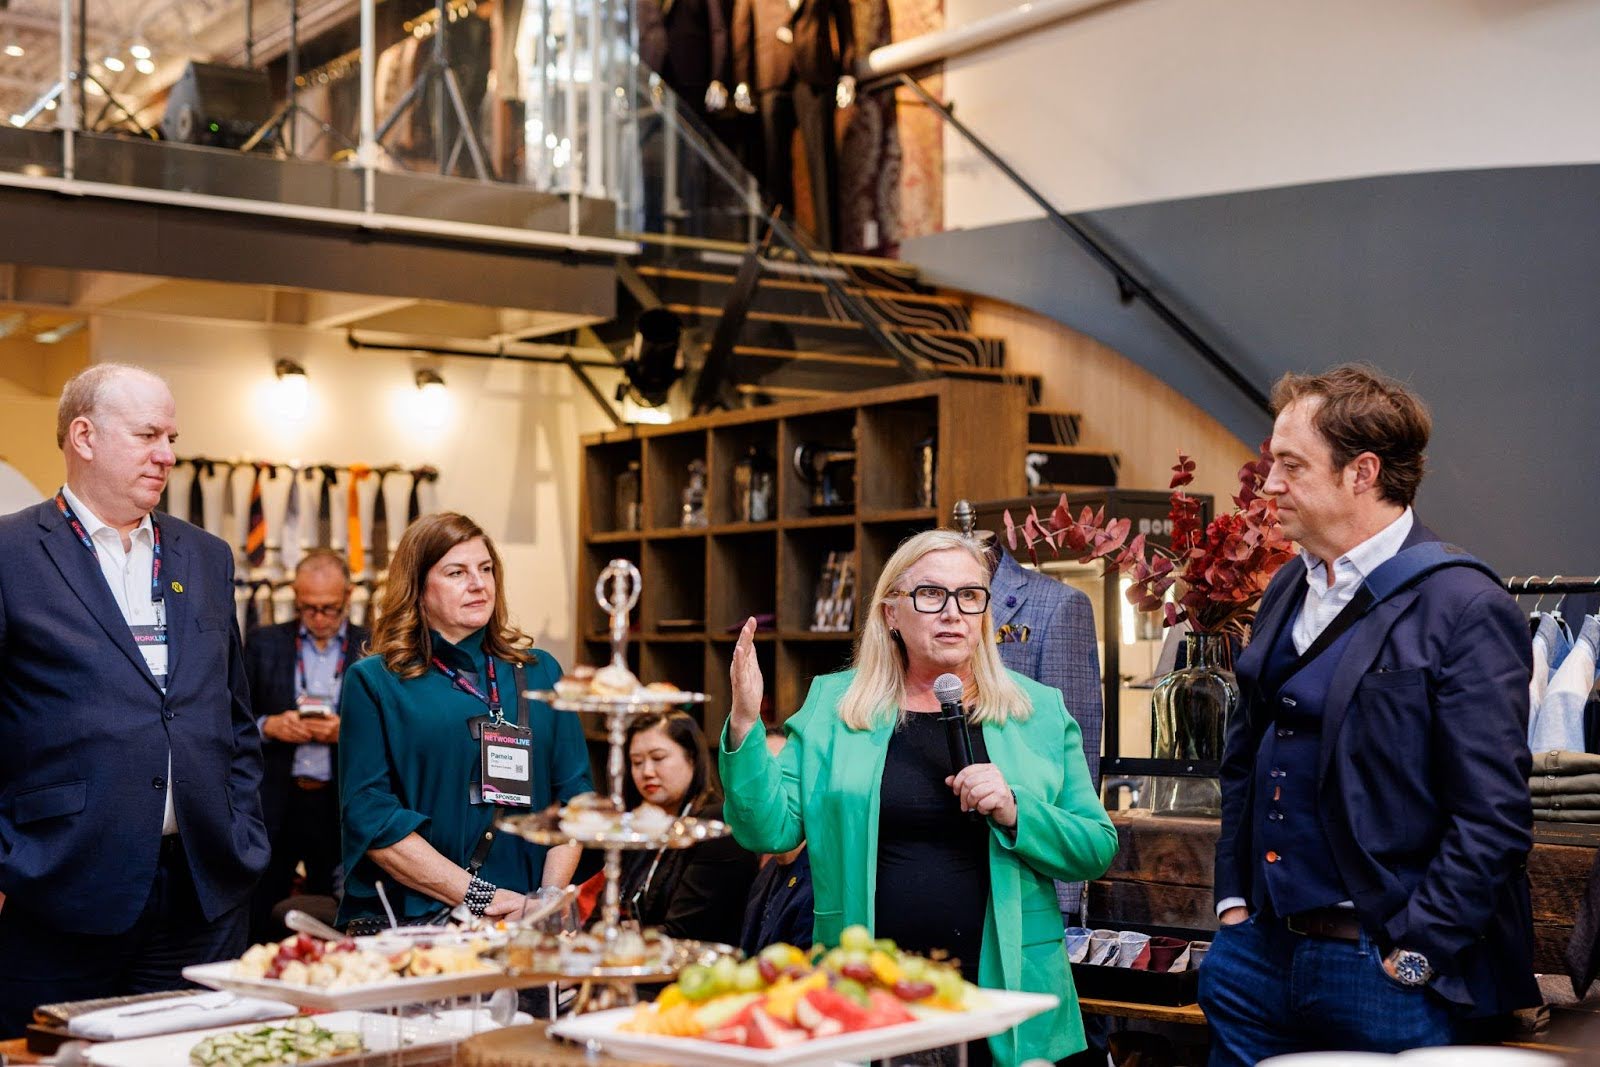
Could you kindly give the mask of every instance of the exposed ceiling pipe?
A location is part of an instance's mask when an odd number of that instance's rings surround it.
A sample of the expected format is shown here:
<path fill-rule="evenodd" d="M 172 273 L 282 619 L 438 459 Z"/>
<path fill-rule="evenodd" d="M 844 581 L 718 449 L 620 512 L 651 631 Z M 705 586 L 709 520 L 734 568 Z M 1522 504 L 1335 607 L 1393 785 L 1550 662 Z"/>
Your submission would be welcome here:
<path fill-rule="evenodd" d="M 951 27 L 873 49 L 858 66 L 858 75 L 863 81 L 875 80 L 926 67 L 931 64 L 964 55 L 1126 0 L 1034 0 L 1013 9 L 959 26 Z"/>

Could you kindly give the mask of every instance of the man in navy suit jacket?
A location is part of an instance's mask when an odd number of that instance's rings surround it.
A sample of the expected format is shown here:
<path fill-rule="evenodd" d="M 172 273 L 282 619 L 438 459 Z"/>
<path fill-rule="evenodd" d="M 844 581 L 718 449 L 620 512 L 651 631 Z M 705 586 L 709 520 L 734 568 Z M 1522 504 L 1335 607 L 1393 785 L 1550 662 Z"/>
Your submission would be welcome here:
<path fill-rule="evenodd" d="M 1432 423 L 1423 403 L 1405 387 L 1365 367 L 1345 366 L 1316 377 L 1286 376 L 1274 390 L 1273 466 L 1263 490 L 1275 497 L 1285 532 L 1301 545 L 1303 559 L 1282 567 L 1263 596 L 1250 644 L 1236 664 L 1243 705 L 1229 724 L 1222 767 L 1223 816 L 1215 867 L 1220 928 L 1201 974 L 1200 1001 L 1212 1026 L 1212 1065 L 1252 1064 L 1268 1056 L 1318 1049 L 1391 1051 L 1458 1041 L 1465 1022 L 1540 1003 L 1531 968 L 1532 928 L 1526 861 L 1532 845 L 1527 732 L 1531 647 L 1525 623 L 1511 598 L 1479 564 L 1416 522 L 1411 508 Z"/>
<path fill-rule="evenodd" d="M 262 733 L 265 770 L 261 790 L 262 806 L 273 858 L 255 891 L 250 935 L 253 941 L 276 940 L 287 932 L 271 919 L 273 908 L 290 894 L 297 865 L 304 864 L 306 894 L 333 895 L 340 856 L 340 805 L 337 779 L 338 701 L 346 669 L 363 654 L 370 632 L 347 621 L 351 589 L 348 563 L 337 551 L 319 547 L 298 561 L 293 584 L 297 620 L 252 631 L 244 653 L 252 701 Z"/>
<path fill-rule="evenodd" d="M 55 498 L 0 519 L 0 976 L 0 1035 L 20 1034 L 38 1003 L 178 988 L 183 966 L 232 957 L 245 948 L 246 902 L 268 856 L 258 797 L 262 763 L 234 614 L 232 552 L 224 542 L 187 523 L 153 513 L 174 460 L 175 404 L 162 380 L 138 368 L 102 363 L 78 375 L 64 389 L 58 414 L 58 442 L 66 456 L 67 482 Z"/>

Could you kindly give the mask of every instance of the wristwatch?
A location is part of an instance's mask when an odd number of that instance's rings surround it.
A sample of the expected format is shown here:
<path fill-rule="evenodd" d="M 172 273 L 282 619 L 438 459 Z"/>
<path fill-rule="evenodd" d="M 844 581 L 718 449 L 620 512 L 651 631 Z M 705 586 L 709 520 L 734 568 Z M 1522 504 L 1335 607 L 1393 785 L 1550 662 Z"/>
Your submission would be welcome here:
<path fill-rule="evenodd" d="M 1391 954 L 1390 959 L 1393 977 L 1402 984 L 1409 987 L 1420 987 L 1426 984 L 1434 974 L 1433 969 L 1427 957 L 1419 952 L 1397 948 Z"/>

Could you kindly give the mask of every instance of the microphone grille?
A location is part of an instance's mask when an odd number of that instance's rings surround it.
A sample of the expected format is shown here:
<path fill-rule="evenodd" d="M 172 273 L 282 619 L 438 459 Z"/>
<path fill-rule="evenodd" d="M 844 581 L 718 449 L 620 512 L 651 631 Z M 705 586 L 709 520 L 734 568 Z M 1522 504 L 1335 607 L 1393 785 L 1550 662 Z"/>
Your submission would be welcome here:
<path fill-rule="evenodd" d="M 965 688 L 960 678 L 951 673 L 945 673 L 936 678 L 933 685 L 934 694 L 941 703 L 958 703 L 962 700 Z"/>

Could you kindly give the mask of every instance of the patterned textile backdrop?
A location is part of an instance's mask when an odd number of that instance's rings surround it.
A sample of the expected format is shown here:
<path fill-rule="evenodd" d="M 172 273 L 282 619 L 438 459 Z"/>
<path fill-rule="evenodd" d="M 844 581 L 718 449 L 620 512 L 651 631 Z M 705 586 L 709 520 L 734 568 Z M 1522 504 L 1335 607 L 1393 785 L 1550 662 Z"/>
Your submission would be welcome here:
<path fill-rule="evenodd" d="M 939 118 L 903 90 L 886 90 L 860 98 L 840 119 L 840 250 L 892 254 L 903 239 L 935 233 L 942 228 L 942 178 L 943 136 Z M 861 54 L 882 45 L 935 31 L 943 27 L 943 0 L 853 0 L 856 37 Z M 942 94 L 942 76 L 926 78 L 923 83 L 936 98 Z M 807 202 L 797 191 L 797 202 Z"/>

